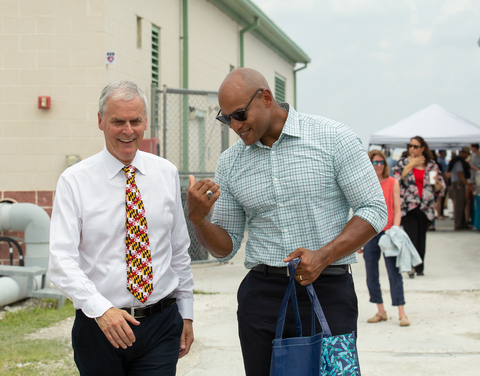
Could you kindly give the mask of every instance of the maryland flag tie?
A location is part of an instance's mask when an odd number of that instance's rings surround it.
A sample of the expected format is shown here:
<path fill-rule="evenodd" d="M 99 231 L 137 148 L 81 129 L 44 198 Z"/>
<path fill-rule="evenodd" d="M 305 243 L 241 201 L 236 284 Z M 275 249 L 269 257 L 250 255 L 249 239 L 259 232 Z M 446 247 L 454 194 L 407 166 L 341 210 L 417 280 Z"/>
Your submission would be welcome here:
<path fill-rule="evenodd" d="M 126 220 L 125 224 L 126 232 L 126 257 L 127 279 L 127 288 L 140 302 L 145 303 L 153 290 L 153 282 L 152 263 L 147 224 L 144 207 L 140 192 L 135 182 L 135 174 L 136 168 L 131 165 L 122 169 L 126 175 Z"/>

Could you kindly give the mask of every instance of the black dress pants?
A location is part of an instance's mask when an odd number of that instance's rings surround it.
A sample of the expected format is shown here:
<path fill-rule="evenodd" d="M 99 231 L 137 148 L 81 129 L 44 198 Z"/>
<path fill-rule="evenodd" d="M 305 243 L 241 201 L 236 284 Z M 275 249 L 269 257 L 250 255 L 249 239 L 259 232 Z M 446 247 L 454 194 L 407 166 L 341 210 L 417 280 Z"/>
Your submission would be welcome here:
<path fill-rule="evenodd" d="M 72 333 L 72 344 L 74 351 L 74 359 L 81 376 L 159 376 L 174 376 L 176 372 L 176 366 L 178 359 L 181 335 L 183 330 L 183 320 L 178 312 L 178 308 L 176 304 L 144 318 L 139 318 L 140 325 L 136 326 L 128 323 L 133 330 L 136 340 L 131 347 L 116 349 L 107 339 L 94 319 L 88 318 L 81 310 L 77 310 Z"/>
<path fill-rule="evenodd" d="M 403 218 L 402 216 L 401 224 L 415 247 L 421 258 L 422 262 L 421 264 L 415 267 L 415 270 L 418 274 L 424 271 L 425 256 L 426 250 L 426 236 L 428 228 L 431 222 L 424 213 L 418 207 L 408 212 Z"/>
<path fill-rule="evenodd" d="M 269 376 L 272 350 L 272 342 L 275 336 L 276 325 L 279 311 L 289 280 L 285 277 L 266 274 L 262 272 L 250 271 L 240 285 L 238 292 L 238 309 L 237 313 L 239 329 L 239 335 L 241 344 L 246 376 Z M 331 330 L 332 335 L 347 334 L 357 330 L 358 307 L 352 275 L 348 273 L 338 276 L 320 276 L 313 284 Z M 302 320 L 304 335 L 310 335 L 312 316 L 311 304 L 305 288 L 296 282 L 297 294 L 299 309 Z M 285 324 L 284 337 L 297 337 L 292 307 L 289 303 Z M 317 333 L 321 330 L 317 320 Z"/>

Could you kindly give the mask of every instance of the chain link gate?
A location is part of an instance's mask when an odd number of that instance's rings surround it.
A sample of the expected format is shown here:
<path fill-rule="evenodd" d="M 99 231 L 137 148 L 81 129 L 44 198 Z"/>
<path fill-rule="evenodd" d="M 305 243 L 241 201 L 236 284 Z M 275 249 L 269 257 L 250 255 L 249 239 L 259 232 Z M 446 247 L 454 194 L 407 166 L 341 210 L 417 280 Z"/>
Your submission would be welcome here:
<path fill-rule="evenodd" d="M 158 139 L 159 143 L 159 155 L 173 163 L 178 169 L 180 178 L 182 202 L 191 243 L 189 250 L 192 263 L 215 261 L 203 247 L 197 241 L 193 227 L 186 216 L 186 197 L 189 184 L 188 175 L 192 174 L 198 179 L 213 178 L 218 159 L 221 153 L 228 148 L 228 126 L 220 123 L 215 118 L 219 110 L 218 97 L 218 92 L 183 89 L 174 89 L 163 86 L 163 90 L 158 89 L 154 82 L 152 86 L 151 115 L 151 138 Z"/>

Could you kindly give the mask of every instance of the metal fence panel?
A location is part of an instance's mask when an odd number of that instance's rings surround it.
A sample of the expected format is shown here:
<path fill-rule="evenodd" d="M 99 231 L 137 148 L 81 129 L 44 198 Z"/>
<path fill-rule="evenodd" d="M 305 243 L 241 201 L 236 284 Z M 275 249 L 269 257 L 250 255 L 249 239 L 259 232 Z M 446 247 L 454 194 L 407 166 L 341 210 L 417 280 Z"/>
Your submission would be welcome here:
<path fill-rule="evenodd" d="M 198 262 L 215 261 L 203 247 L 198 243 L 192 226 L 186 215 L 186 196 L 189 184 L 188 175 L 192 174 L 197 178 L 213 178 L 217 162 L 220 155 L 228 146 L 228 126 L 220 123 L 215 118 L 219 110 L 218 97 L 218 92 L 167 88 L 165 85 L 161 91 L 152 83 L 152 94 L 151 137 L 159 139 L 160 149 L 160 155 L 174 164 L 178 169 L 180 176 L 182 201 L 191 242 L 189 252 L 193 263 Z"/>

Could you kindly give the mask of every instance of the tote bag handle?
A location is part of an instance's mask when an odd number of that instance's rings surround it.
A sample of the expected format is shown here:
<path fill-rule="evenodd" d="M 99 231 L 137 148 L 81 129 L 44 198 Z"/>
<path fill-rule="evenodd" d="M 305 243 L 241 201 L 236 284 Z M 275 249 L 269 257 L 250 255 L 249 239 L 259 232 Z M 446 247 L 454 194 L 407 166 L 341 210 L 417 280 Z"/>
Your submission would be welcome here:
<path fill-rule="evenodd" d="M 286 318 L 286 313 L 288 302 L 291 297 L 294 314 L 297 333 L 298 337 L 302 337 L 302 326 L 299 313 L 298 306 L 295 284 L 294 278 L 296 269 L 300 263 L 301 258 L 296 260 L 292 260 L 288 265 L 290 278 L 288 286 L 282 302 L 278 317 L 276 330 L 275 339 L 281 339 L 283 334 L 285 320 Z"/>
<path fill-rule="evenodd" d="M 294 314 L 297 333 L 297 337 L 302 337 L 302 326 L 299 311 L 295 283 L 295 272 L 302 259 L 296 259 L 289 262 L 288 266 L 290 278 L 278 316 L 275 339 L 281 339 L 283 334 L 286 312 L 289 300 L 291 299 Z M 316 316 L 321 326 L 325 338 L 331 336 L 331 332 L 326 319 L 324 313 L 314 289 L 312 285 L 310 284 L 306 286 L 309 297 L 312 303 L 312 337 L 315 333 L 315 316 Z"/>

